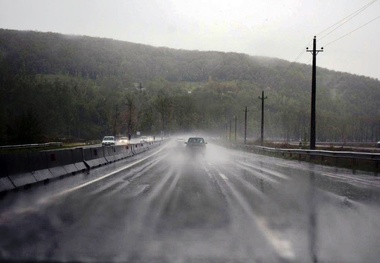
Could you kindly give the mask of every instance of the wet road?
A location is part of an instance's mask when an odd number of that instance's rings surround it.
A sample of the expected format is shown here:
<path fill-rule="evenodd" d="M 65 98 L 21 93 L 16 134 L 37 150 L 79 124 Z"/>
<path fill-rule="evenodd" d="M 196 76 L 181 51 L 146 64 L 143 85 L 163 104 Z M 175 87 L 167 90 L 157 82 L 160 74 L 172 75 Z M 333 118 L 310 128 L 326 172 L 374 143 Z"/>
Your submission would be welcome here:
<path fill-rule="evenodd" d="M 205 263 L 228 262 L 377 262 L 380 257 L 378 246 L 380 242 L 380 179 L 369 174 L 299 162 L 285 160 L 229 150 L 209 143 L 205 154 L 189 154 L 184 147 L 173 142 L 138 156 L 111 165 L 35 188 L 10 194 L 0 200 L 0 261 L 55 262 L 201 262 Z"/>

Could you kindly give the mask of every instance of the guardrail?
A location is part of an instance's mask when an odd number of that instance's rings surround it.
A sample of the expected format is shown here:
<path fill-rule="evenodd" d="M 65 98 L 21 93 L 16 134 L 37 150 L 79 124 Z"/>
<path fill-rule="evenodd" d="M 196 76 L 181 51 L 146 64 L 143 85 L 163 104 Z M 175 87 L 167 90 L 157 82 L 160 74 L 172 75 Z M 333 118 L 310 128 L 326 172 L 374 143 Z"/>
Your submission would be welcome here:
<path fill-rule="evenodd" d="M 245 145 L 234 145 L 234 147 L 243 149 L 247 151 L 251 151 L 256 153 L 263 154 L 280 155 L 280 157 L 284 157 L 306 161 L 318 162 L 322 164 L 341 166 L 348 166 L 353 169 L 358 168 L 365 168 L 365 170 L 370 170 L 375 172 L 379 172 L 380 164 L 380 153 L 353 152 L 351 151 L 338 151 L 318 150 L 296 149 L 292 149 L 274 148 L 261 146 Z"/>
<path fill-rule="evenodd" d="M 73 148 L 52 150 L 40 151 L 27 151 L 4 154 L 0 154 L 0 193 L 15 189 L 28 187 L 33 184 L 41 182 L 45 183 L 52 179 L 59 178 L 83 172 L 127 158 L 149 150 L 162 144 L 160 140 L 152 142 L 113 146 L 106 147 L 100 146 L 81 148 Z"/>

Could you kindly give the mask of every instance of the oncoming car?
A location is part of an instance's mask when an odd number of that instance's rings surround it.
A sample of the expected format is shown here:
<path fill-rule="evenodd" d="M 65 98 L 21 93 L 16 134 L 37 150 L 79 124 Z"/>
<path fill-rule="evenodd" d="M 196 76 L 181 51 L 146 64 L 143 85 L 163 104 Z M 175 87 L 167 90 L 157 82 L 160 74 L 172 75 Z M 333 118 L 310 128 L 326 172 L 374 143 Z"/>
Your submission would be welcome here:
<path fill-rule="evenodd" d="M 129 143 L 128 137 L 120 137 L 118 143 L 120 145 L 125 145 Z"/>
<path fill-rule="evenodd" d="M 150 142 L 154 141 L 154 138 L 151 136 L 141 136 L 140 141 L 142 143 L 146 142 Z"/>
<path fill-rule="evenodd" d="M 115 137 L 113 136 L 104 136 L 103 140 L 102 141 L 102 146 L 111 146 L 115 145 Z"/>

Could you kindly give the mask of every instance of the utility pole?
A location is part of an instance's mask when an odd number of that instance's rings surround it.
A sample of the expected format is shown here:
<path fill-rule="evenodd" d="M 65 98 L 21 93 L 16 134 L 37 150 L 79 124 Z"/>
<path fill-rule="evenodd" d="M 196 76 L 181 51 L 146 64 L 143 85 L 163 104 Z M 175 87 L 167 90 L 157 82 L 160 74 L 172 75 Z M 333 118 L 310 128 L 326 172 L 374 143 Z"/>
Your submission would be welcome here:
<path fill-rule="evenodd" d="M 314 36 L 313 43 L 313 50 L 309 50 L 307 47 L 306 50 L 307 52 L 311 52 L 313 57 L 312 62 L 312 80 L 311 101 L 311 113 L 310 132 L 310 148 L 311 150 L 315 150 L 316 146 L 316 57 L 319 52 L 323 52 L 323 46 L 320 51 L 316 49 L 316 36 Z"/>
<path fill-rule="evenodd" d="M 261 99 L 262 102 L 261 109 L 262 107 L 261 112 L 261 145 L 263 145 L 264 137 L 264 100 L 268 98 L 264 96 L 264 91 L 262 91 L 262 96 L 257 98 Z"/>
<path fill-rule="evenodd" d="M 119 115 L 118 105 L 116 105 L 115 110 L 115 114 L 113 128 L 113 135 L 116 136 L 116 129 L 117 119 Z"/>
<path fill-rule="evenodd" d="M 228 141 L 228 122 L 226 122 L 226 141 Z"/>
<path fill-rule="evenodd" d="M 235 145 L 236 144 L 237 136 L 237 117 L 235 114 L 234 118 L 235 122 L 235 139 L 234 137 L 235 141 Z"/>
<path fill-rule="evenodd" d="M 247 130 L 247 114 L 248 110 L 246 105 L 245 110 L 245 120 L 244 124 L 245 122 L 244 126 L 245 124 L 244 128 L 245 126 L 244 131 L 244 144 L 246 144 Z"/>
<path fill-rule="evenodd" d="M 229 141 L 231 144 L 231 139 L 232 135 L 231 137 L 232 131 L 232 119 L 230 119 L 229 124 Z"/>

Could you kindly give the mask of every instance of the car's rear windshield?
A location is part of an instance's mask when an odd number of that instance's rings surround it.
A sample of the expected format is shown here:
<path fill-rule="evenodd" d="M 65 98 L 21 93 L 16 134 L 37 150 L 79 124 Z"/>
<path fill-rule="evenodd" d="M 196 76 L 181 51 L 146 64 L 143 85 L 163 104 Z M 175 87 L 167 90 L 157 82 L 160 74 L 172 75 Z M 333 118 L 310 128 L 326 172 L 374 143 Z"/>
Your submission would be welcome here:
<path fill-rule="evenodd" d="M 191 143 L 204 143 L 204 139 L 202 138 L 189 138 L 188 142 Z"/>
<path fill-rule="evenodd" d="M 114 140 L 114 137 L 112 136 L 106 136 L 102 139 L 107 140 Z"/>

